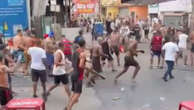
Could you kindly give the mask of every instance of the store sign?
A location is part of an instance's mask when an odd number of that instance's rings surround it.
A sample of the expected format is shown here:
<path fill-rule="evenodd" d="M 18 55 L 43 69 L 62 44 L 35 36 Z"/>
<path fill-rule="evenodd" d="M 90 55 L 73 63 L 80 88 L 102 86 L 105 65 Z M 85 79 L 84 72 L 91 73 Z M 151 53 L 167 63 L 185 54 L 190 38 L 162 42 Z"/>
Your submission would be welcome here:
<path fill-rule="evenodd" d="M 159 11 L 159 5 L 157 4 L 153 4 L 148 6 L 148 10 L 149 14 L 157 14 Z"/>
<path fill-rule="evenodd" d="M 20 29 L 22 30 L 28 27 L 28 20 L 26 0 L 1 0 L 0 7 L 0 33 L 1 33 L 5 34 L 3 35 L 7 37 L 12 37 L 16 34 L 18 29 Z"/>
<path fill-rule="evenodd" d="M 97 5 L 98 1 L 97 3 L 97 0 L 75 0 L 73 1 L 75 5 L 74 7 L 75 9 L 75 13 L 81 14 L 85 13 L 89 13 L 87 14 L 91 13 L 95 13 L 95 9 Z"/>

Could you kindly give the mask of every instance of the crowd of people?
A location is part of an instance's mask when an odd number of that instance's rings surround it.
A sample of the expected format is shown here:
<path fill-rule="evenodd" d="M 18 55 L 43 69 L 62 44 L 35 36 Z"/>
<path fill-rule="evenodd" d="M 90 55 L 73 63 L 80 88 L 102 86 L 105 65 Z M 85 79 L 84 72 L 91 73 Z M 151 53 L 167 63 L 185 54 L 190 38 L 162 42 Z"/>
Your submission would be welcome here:
<path fill-rule="evenodd" d="M 144 50 L 139 50 L 138 46 L 142 41 L 142 36 L 144 36 L 146 42 L 150 44 L 150 68 L 153 69 L 154 56 L 158 56 L 157 68 L 163 68 L 165 61 L 167 65 L 167 70 L 163 77 L 163 81 L 167 82 L 169 78 L 171 79 L 176 78 L 171 74 L 175 64 L 178 65 L 179 57 L 183 57 L 185 66 L 188 66 L 189 51 L 190 53 L 191 68 L 194 66 L 194 32 L 188 33 L 181 27 L 176 29 L 161 25 L 161 22 L 156 22 L 150 25 L 147 20 L 135 23 L 130 19 L 117 18 L 114 20 L 108 17 L 104 22 L 99 19 L 89 21 L 90 27 L 86 25 L 81 26 L 82 29 L 87 26 L 87 31 L 92 33 L 93 42 L 91 46 L 87 47 L 85 38 L 83 37 L 84 31 L 80 30 L 78 35 L 73 42 L 69 41 L 64 34 L 60 40 L 55 40 L 55 34 L 52 32 L 45 34 L 43 39 L 37 37 L 27 29 L 24 33 L 19 29 L 16 36 L 12 40 L 8 40 L 8 43 L 3 42 L 1 34 L 0 43 L 0 97 L 1 105 L 4 106 L 12 97 L 11 77 L 10 73 L 17 73 L 15 72 L 25 73 L 22 75 L 29 75 L 29 69 L 31 74 L 33 85 L 33 92 L 32 96 L 35 98 L 38 97 L 37 90 L 38 81 L 41 81 L 43 92 L 42 96 L 45 101 L 51 93 L 61 82 L 63 85 L 69 100 L 64 110 L 72 110 L 73 105 L 77 103 L 82 92 L 84 76 L 88 87 L 93 87 L 99 78 L 106 79 L 102 74 L 104 65 L 108 65 L 112 72 L 117 72 L 113 55 L 116 55 L 117 66 L 121 66 L 120 58 L 120 54 L 125 54 L 123 69 L 114 79 L 116 85 L 118 81 L 118 78 L 128 71 L 129 67 L 133 66 L 135 69 L 133 74 L 132 81 L 135 82 L 135 79 L 141 67 L 135 57 L 137 57 L 139 53 L 145 53 Z M 47 77 L 52 77 L 54 82 L 51 87 L 47 88 Z M 71 91 L 69 88 L 70 80 L 71 78 Z M 152 33 L 151 39 L 148 37 Z M 191 47 L 188 47 L 189 43 Z"/>

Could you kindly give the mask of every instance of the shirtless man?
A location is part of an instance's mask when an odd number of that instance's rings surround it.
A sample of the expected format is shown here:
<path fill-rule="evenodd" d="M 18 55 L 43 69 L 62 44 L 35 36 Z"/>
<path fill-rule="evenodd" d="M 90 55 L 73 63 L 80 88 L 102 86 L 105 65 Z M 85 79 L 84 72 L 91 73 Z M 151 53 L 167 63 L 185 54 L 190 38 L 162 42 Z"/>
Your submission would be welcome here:
<path fill-rule="evenodd" d="M 134 40 L 132 41 L 131 42 L 129 48 L 129 50 L 128 50 L 126 55 L 124 59 L 125 61 L 124 68 L 122 72 L 115 77 L 115 83 L 117 83 L 118 78 L 122 75 L 127 72 L 130 66 L 134 66 L 135 68 L 135 70 L 132 78 L 133 80 L 134 81 L 136 77 L 138 72 L 139 72 L 140 68 L 140 66 L 138 62 L 134 59 L 134 56 L 137 56 L 140 51 L 140 53 L 144 53 L 144 51 L 142 50 L 137 50 L 138 44 L 138 42 Z"/>
<path fill-rule="evenodd" d="M 32 36 L 24 36 L 24 43 L 25 47 L 24 54 L 25 61 L 24 68 L 24 75 L 28 75 L 29 74 L 28 71 L 28 67 L 30 63 L 31 58 L 30 57 L 27 53 L 28 49 L 34 45 L 34 40 Z"/>
<path fill-rule="evenodd" d="M 95 40 L 93 47 L 92 48 L 92 52 L 91 50 L 92 54 L 92 69 L 97 73 L 101 73 L 102 71 L 101 62 L 101 58 L 100 60 L 101 56 L 105 56 L 105 55 L 102 50 L 102 48 L 100 44 L 101 44 L 103 40 L 104 39 L 100 37 L 97 39 L 97 43 Z M 92 75 L 92 77 L 91 77 L 89 82 L 88 85 L 89 86 L 93 86 L 91 82 L 93 82 L 95 85 L 95 78 L 98 76 L 96 75 Z"/>
<path fill-rule="evenodd" d="M 24 50 L 26 49 L 25 46 L 25 42 L 24 44 L 25 39 L 24 38 L 21 30 L 18 30 L 18 31 L 17 35 L 13 38 L 13 42 L 14 54 L 15 55 L 14 58 L 16 60 L 18 68 L 19 67 L 20 67 L 23 62 L 24 64 Z M 25 68 L 24 70 L 24 65 L 23 68 L 22 72 L 24 72 Z"/>
<path fill-rule="evenodd" d="M 120 42 L 120 36 L 118 32 L 118 29 L 115 29 L 111 35 L 110 38 L 110 47 L 112 51 L 112 53 L 115 53 L 117 57 L 117 61 L 119 67 L 120 65 L 120 54 L 119 50 Z"/>
<path fill-rule="evenodd" d="M 114 63 L 113 58 L 110 52 L 109 43 L 108 44 L 109 40 L 109 39 L 107 36 L 102 42 L 100 45 L 101 45 L 103 52 L 103 53 L 106 55 L 102 57 L 103 65 L 104 65 L 107 58 L 108 62 L 109 65 L 107 66 L 111 67 L 111 68 L 113 72 L 117 70 L 114 69 Z"/>
<path fill-rule="evenodd" d="M 191 56 L 191 65 L 193 68 L 194 64 L 194 31 L 190 33 L 192 34 L 190 36 L 191 48 L 190 52 L 191 50 L 190 58 Z"/>

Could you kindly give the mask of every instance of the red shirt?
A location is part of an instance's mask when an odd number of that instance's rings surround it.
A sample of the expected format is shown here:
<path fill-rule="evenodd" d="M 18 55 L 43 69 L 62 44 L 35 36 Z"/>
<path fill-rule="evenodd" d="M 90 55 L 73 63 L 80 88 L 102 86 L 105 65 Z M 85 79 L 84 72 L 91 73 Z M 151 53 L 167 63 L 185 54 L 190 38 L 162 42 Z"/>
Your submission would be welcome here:
<path fill-rule="evenodd" d="M 81 56 L 79 56 L 78 67 L 79 75 L 79 79 L 77 80 L 83 80 L 84 76 L 84 69 L 79 67 L 79 63 L 80 63 Z M 78 51 L 80 54 L 85 51 L 81 49 L 77 49 L 77 53 Z"/>
<path fill-rule="evenodd" d="M 151 47 L 152 51 L 161 51 L 162 45 L 162 37 L 160 36 L 154 36 L 152 39 L 151 45 L 152 49 Z"/>
<path fill-rule="evenodd" d="M 66 39 L 63 40 L 64 45 L 65 49 L 64 47 L 64 54 L 67 55 L 72 55 L 72 51 L 71 46 L 72 46 L 70 41 Z"/>

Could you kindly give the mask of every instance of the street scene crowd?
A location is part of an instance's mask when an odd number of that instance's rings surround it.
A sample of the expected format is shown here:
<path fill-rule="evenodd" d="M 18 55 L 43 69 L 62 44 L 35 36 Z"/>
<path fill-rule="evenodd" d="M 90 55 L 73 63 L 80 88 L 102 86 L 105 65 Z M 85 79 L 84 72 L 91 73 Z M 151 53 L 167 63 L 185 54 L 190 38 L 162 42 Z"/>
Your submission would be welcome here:
<path fill-rule="evenodd" d="M 127 17 L 123 18 L 118 17 L 113 20 L 109 16 L 106 19 L 94 18 L 81 19 L 79 22 L 80 30 L 77 36 L 71 36 L 75 37 L 74 41 L 69 41 L 66 35 L 62 35 L 60 39 L 55 39 L 55 33 L 51 32 L 48 34 L 44 34 L 43 38 L 37 37 L 35 33 L 28 29 L 24 30 L 18 30 L 16 36 L 6 41 L 4 40 L 2 35 L 0 35 L 0 98 L 2 110 L 4 110 L 4 106 L 13 98 L 14 94 L 23 94 L 21 93 L 14 93 L 14 89 L 12 89 L 12 78 L 16 72 L 22 73 L 25 77 L 31 75 L 33 92 L 30 93 L 34 99 L 38 97 L 37 92 L 38 81 L 40 81 L 43 90 L 42 97 L 46 102 L 52 91 L 62 83 L 64 87 L 66 94 L 68 97 L 68 103 L 64 107 L 65 110 L 71 110 L 75 104 L 84 99 L 79 99 L 82 93 L 82 88 L 84 83 L 88 87 L 94 87 L 97 81 L 100 79 L 106 80 L 106 77 L 102 74 L 104 66 L 108 65 L 109 72 L 118 72 L 112 82 L 116 85 L 119 83 L 119 78 L 124 74 L 132 72 L 127 70 L 131 67 L 135 67 L 135 71 L 132 71 L 133 75 L 130 83 L 136 83 L 136 77 L 138 77 L 138 73 L 141 69 L 140 62 L 137 61 L 139 55 L 143 55 L 146 50 L 138 49 L 138 44 L 145 43 L 149 45 L 150 59 L 147 59 L 147 64 L 150 65 L 150 69 L 167 69 L 161 79 L 168 83 L 169 80 L 176 78 L 172 72 L 176 65 L 180 65 L 180 59 L 184 62 L 184 67 L 188 67 L 192 70 L 194 67 L 194 31 L 188 29 L 184 26 L 179 26 L 178 28 L 168 27 L 162 24 L 160 20 L 156 17 L 151 23 L 147 20 L 140 20 L 136 23 L 131 19 Z M 91 33 L 92 44 L 87 44 L 87 39 L 84 38 L 84 33 Z M 52 79 L 53 83 L 53 86 L 47 86 L 47 79 Z M 124 54 L 124 65 L 120 61 L 120 55 Z M 154 67 L 154 57 L 157 56 L 157 65 Z M 118 66 L 122 66 L 122 71 L 117 70 Z M 164 68 L 166 64 L 168 68 Z M 82 82 L 86 79 L 86 83 Z"/>

